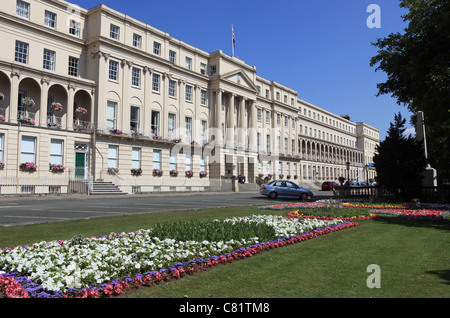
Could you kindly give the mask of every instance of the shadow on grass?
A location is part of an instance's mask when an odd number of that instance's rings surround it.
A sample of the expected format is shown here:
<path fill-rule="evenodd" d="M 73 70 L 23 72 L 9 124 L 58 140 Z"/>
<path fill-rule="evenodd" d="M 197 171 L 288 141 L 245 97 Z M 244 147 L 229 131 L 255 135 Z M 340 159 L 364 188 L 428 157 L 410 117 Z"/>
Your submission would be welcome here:
<path fill-rule="evenodd" d="M 450 218 L 448 217 L 442 220 L 437 221 L 427 220 L 421 220 L 409 219 L 406 217 L 399 216 L 381 215 L 381 217 L 374 219 L 375 222 L 384 223 L 384 224 L 401 225 L 412 227 L 432 228 L 434 229 L 446 231 L 450 231 Z"/>
<path fill-rule="evenodd" d="M 435 275 L 439 277 L 444 281 L 443 284 L 450 285 L 450 270 L 436 270 L 432 271 L 427 271 L 426 273 L 428 274 Z"/>

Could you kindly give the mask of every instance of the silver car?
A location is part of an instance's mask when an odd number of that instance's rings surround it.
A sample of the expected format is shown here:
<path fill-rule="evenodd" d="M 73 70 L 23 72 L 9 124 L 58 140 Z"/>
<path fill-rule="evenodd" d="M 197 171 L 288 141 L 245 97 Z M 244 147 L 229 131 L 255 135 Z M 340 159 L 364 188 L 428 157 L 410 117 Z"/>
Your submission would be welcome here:
<path fill-rule="evenodd" d="M 267 196 L 272 199 L 276 199 L 277 197 L 281 197 L 298 198 L 304 200 L 308 199 L 308 196 L 311 200 L 313 197 L 313 193 L 309 190 L 301 187 L 291 181 L 285 180 L 275 180 L 267 184 L 261 186 L 260 190 L 260 194 Z"/>

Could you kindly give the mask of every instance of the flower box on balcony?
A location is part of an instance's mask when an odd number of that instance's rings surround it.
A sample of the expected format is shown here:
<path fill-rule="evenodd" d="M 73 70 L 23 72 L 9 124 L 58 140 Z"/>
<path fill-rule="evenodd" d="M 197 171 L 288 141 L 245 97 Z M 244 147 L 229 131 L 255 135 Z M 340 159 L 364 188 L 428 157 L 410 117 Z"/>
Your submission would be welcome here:
<path fill-rule="evenodd" d="M 131 169 L 131 174 L 135 176 L 138 176 L 142 174 L 142 169 L 140 168 L 135 168 Z"/>
<path fill-rule="evenodd" d="M 201 178 L 208 176 L 207 175 L 207 171 L 201 171 L 199 174 Z"/>
<path fill-rule="evenodd" d="M 170 176 L 176 177 L 176 175 L 177 177 L 179 172 L 176 170 L 171 170 L 170 172 Z"/>
<path fill-rule="evenodd" d="M 163 174 L 163 170 L 159 169 L 154 169 L 152 172 L 153 176 L 162 176 Z"/>
<path fill-rule="evenodd" d="M 33 172 L 37 170 L 37 165 L 35 163 L 29 162 L 24 162 L 19 165 L 19 169 L 22 171 Z"/>
<path fill-rule="evenodd" d="M 33 119 L 27 118 L 20 118 L 17 120 L 21 123 L 31 125 L 35 125 L 36 123 Z"/>
<path fill-rule="evenodd" d="M 143 137 L 143 133 L 137 131 L 133 131 L 131 135 L 132 137 L 139 138 Z"/>
<path fill-rule="evenodd" d="M 73 128 L 75 130 L 73 131 L 83 132 L 87 132 L 88 130 L 88 129 L 87 125 L 79 124 L 75 124 Z"/>
<path fill-rule="evenodd" d="M 185 173 L 186 177 L 188 177 L 189 178 L 193 176 L 193 171 L 191 170 L 187 170 Z"/>
<path fill-rule="evenodd" d="M 118 129 L 112 129 L 111 128 L 110 133 L 118 135 L 122 135 L 123 133 L 124 132 Z"/>
<path fill-rule="evenodd" d="M 6 164 L 2 161 L 0 161 L 0 170 L 3 169 L 4 169 L 5 165 Z"/>
<path fill-rule="evenodd" d="M 64 165 L 60 164 L 53 164 L 49 163 L 49 170 L 52 172 L 58 173 L 65 172 L 63 171 L 67 168 Z"/>

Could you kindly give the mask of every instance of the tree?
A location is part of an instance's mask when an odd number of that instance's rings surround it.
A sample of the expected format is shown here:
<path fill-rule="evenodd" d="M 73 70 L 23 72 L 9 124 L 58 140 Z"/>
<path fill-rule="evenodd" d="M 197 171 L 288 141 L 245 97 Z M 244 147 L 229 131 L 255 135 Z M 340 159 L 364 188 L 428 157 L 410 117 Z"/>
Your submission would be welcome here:
<path fill-rule="evenodd" d="M 371 59 L 370 63 L 371 67 L 378 65 L 374 71 L 384 71 L 388 77 L 385 83 L 378 83 L 378 95 L 388 94 L 397 99 L 397 103 L 407 107 L 413 114 L 411 121 L 415 125 L 415 114 L 419 111 L 424 111 L 427 136 L 428 161 L 438 172 L 438 180 L 440 184 L 450 182 L 450 34 L 450 0 L 400 0 L 400 7 L 410 10 L 402 17 L 407 26 L 403 34 L 394 33 L 385 38 L 377 40 L 373 45 L 379 47 L 378 54 Z"/>
<path fill-rule="evenodd" d="M 395 117 L 394 123 L 390 123 L 390 127 L 387 132 L 387 137 L 377 147 L 377 152 L 373 159 L 374 164 L 377 172 L 378 184 L 385 187 L 392 192 L 397 194 L 399 189 L 402 189 L 403 199 L 410 199 L 419 194 L 422 178 L 422 174 L 427 164 L 423 147 L 423 142 L 416 140 L 413 136 L 404 136 L 406 119 L 403 118 L 399 112 Z"/>

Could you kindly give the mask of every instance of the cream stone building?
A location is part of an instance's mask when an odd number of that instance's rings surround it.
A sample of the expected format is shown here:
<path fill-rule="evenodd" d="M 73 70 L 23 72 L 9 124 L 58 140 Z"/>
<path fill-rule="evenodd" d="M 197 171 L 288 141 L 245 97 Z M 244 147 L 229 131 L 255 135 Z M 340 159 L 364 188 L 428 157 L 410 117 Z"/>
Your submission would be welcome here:
<path fill-rule="evenodd" d="M 352 122 L 348 116 L 339 116 L 300 99 L 296 91 L 257 75 L 257 68 L 219 51 L 209 53 L 172 37 L 167 33 L 103 5 L 88 9 L 60 0 L 3 0 L 0 12 L 0 34 L 2 41 L 0 58 L 0 125 L 0 194 L 25 193 L 66 193 L 98 190 L 107 181 L 124 193 L 134 193 L 164 191 L 244 190 L 257 188 L 257 184 L 271 179 L 289 178 L 306 187 L 315 187 L 325 180 L 336 180 L 341 176 L 356 180 L 365 180 L 364 166 L 371 161 L 379 131 L 363 123 Z"/>
<path fill-rule="evenodd" d="M 376 147 L 380 144 L 379 135 L 379 130 L 365 123 L 359 122 L 357 125 L 357 147 L 363 150 L 364 160 L 363 159 L 364 165 L 365 176 L 364 180 L 371 182 L 375 181 L 376 174 L 376 170 L 373 164 L 373 158 L 376 152 Z"/>

